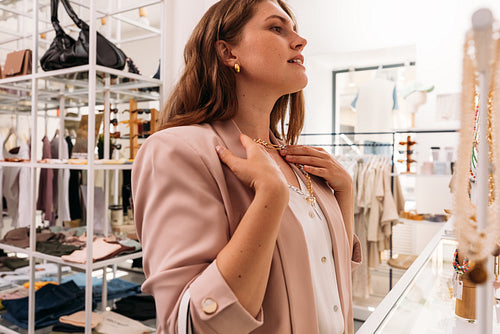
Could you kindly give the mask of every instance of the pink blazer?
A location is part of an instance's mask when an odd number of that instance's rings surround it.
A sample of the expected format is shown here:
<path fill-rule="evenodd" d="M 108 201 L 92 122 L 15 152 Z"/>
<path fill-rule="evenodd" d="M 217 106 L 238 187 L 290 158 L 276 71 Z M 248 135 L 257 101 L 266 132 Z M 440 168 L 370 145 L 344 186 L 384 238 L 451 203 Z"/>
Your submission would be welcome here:
<path fill-rule="evenodd" d="M 269 281 L 261 310 L 257 318 L 252 317 L 241 305 L 219 272 L 215 263 L 216 255 L 228 242 L 254 196 L 253 190 L 242 184 L 227 166 L 221 163 L 215 149 L 218 144 L 225 146 L 238 156 L 245 157 L 246 153 L 239 140 L 240 131 L 232 120 L 200 125 L 176 127 L 157 132 L 146 140 L 139 151 L 134 163 L 132 174 L 132 188 L 137 232 L 143 247 L 143 262 L 146 279 L 142 287 L 144 292 L 153 294 L 156 302 L 158 333 L 177 333 L 177 317 L 180 300 L 185 290 L 189 288 L 191 296 L 190 309 L 196 334 L 214 333 L 297 334 L 318 334 L 317 319 L 306 243 L 301 225 L 289 208 L 284 213 L 273 257 Z M 362 260 L 359 242 L 355 236 L 354 253 L 349 250 L 346 231 L 338 204 L 330 188 L 322 179 L 313 178 L 313 187 L 319 203 L 329 224 L 341 303 L 347 333 L 353 333 L 353 322 L 351 288 L 351 269 Z M 216 310 L 207 311 L 202 304 L 209 297 L 217 306 Z M 293 165 L 298 175 L 302 175 Z"/>

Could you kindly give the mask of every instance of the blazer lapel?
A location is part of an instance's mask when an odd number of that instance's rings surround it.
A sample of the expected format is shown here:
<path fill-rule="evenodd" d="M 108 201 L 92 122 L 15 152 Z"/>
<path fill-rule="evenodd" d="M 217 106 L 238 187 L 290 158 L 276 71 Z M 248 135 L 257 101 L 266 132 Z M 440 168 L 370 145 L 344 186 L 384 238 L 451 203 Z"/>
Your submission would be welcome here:
<path fill-rule="evenodd" d="M 234 121 L 230 119 L 230 120 L 212 122 L 212 126 L 214 130 L 220 138 L 227 149 L 229 149 L 232 153 L 241 158 L 246 158 L 246 152 L 239 138 L 241 133 L 240 129 L 237 126 Z"/>
<path fill-rule="evenodd" d="M 281 259 L 288 294 L 291 322 L 293 333 L 307 333 L 314 334 L 319 332 L 317 325 L 317 319 L 313 289 L 307 247 L 302 227 L 290 208 L 288 207 L 284 213 L 277 240 L 277 245 Z"/>

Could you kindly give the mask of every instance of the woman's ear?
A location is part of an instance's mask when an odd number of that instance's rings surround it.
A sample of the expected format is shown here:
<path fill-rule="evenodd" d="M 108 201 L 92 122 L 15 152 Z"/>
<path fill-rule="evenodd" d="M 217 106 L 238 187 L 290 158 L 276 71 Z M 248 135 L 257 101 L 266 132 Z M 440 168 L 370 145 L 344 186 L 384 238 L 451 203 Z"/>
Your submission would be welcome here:
<path fill-rule="evenodd" d="M 225 41 L 220 40 L 216 41 L 215 46 L 217 53 L 222 62 L 227 66 L 231 68 L 235 67 L 234 66 L 237 62 L 237 57 L 233 54 L 232 49 L 232 47 Z"/>

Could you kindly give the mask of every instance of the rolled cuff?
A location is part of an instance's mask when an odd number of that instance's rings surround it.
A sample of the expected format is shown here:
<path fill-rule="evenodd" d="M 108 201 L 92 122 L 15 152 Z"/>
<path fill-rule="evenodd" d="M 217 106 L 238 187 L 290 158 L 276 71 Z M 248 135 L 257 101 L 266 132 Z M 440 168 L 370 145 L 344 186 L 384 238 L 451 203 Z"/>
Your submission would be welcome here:
<path fill-rule="evenodd" d="M 212 331 L 216 333 L 225 333 L 238 334 L 248 333 L 254 330 L 263 324 L 263 312 L 261 307 L 256 319 L 242 306 L 225 280 L 222 276 L 217 266 L 214 260 L 190 286 L 191 300 L 190 306 L 195 332 L 205 333 L 207 327 Z"/>
<path fill-rule="evenodd" d="M 354 233 L 353 238 L 353 251 L 351 261 L 351 270 L 355 269 L 361 264 L 362 260 L 362 253 L 361 244 L 357 236 Z"/>

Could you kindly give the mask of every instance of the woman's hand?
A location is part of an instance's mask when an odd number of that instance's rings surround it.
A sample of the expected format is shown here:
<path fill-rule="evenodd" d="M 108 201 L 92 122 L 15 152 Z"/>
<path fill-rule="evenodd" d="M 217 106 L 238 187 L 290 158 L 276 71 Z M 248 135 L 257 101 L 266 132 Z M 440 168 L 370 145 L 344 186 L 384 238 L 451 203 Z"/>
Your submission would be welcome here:
<path fill-rule="evenodd" d="M 221 146 L 216 147 L 219 156 L 222 162 L 226 164 L 244 184 L 255 189 L 256 192 L 263 189 L 281 194 L 288 194 L 288 189 L 286 180 L 279 168 L 277 164 L 267 152 L 265 148 L 255 142 L 247 136 L 243 134 L 239 136 L 242 144 L 246 150 L 247 155 L 247 159 L 242 159 L 236 156 L 227 149 Z"/>
<path fill-rule="evenodd" d="M 316 176 L 321 177 L 327 181 L 331 188 L 337 192 L 352 191 L 353 186 L 352 179 L 348 172 L 344 169 L 342 165 L 323 149 L 319 148 L 301 145 L 288 145 L 285 150 L 281 150 L 280 154 L 289 162 L 303 165 L 306 172 Z"/>

